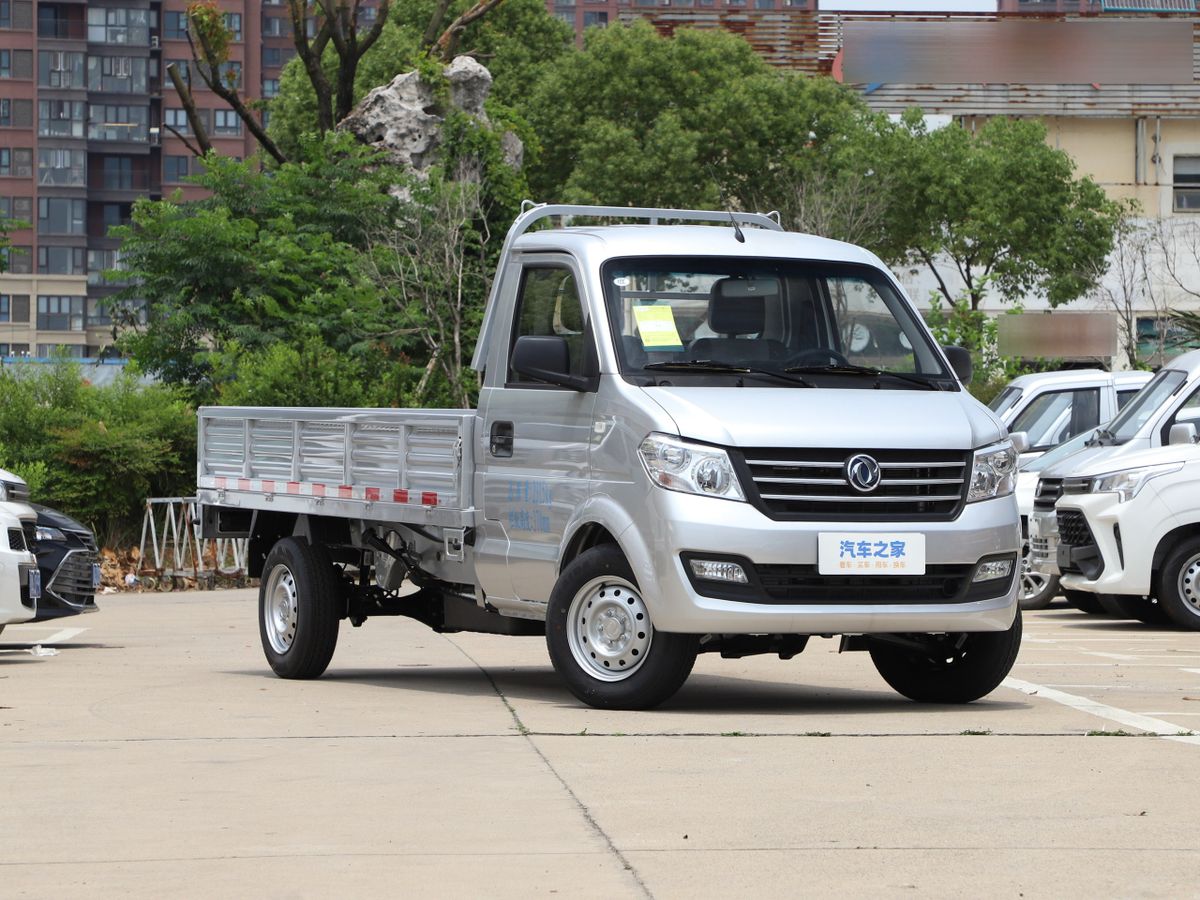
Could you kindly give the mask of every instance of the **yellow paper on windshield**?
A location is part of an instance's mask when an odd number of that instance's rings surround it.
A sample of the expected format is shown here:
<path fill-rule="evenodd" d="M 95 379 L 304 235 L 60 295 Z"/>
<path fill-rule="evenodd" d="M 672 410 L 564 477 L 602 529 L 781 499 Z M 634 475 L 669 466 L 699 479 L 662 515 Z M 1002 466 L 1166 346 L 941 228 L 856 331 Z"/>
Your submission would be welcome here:
<path fill-rule="evenodd" d="M 666 305 L 654 305 L 650 306 L 635 306 L 632 310 L 644 350 L 669 350 L 674 351 L 683 350 L 683 345 L 674 319 L 672 307 Z"/>

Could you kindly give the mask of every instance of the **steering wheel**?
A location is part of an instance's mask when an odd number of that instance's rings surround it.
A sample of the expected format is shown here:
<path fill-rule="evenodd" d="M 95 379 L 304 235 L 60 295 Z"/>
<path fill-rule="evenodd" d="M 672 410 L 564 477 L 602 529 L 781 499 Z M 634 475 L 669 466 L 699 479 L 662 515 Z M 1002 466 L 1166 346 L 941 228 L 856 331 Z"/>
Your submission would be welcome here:
<path fill-rule="evenodd" d="M 842 353 L 830 348 L 817 348 L 799 352 L 786 361 L 788 367 L 796 366 L 825 364 L 842 365 L 850 365 L 849 360 Z"/>

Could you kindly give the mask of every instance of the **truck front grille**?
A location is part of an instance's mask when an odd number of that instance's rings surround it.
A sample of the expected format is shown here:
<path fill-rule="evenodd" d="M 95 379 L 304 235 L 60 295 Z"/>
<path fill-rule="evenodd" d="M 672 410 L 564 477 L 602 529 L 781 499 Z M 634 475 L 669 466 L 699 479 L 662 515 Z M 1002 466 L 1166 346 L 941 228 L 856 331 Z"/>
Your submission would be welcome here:
<path fill-rule="evenodd" d="M 1066 509 L 1057 511 L 1057 519 L 1059 535 L 1059 540 L 1061 544 L 1075 547 L 1090 546 L 1096 543 L 1083 513 L 1077 510 Z"/>
<path fill-rule="evenodd" d="M 8 531 L 8 540 L 10 550 L 20 552 L 28 550 L 24 534 L 21 529 L 10 528 Z"/>
<path fill-rule="evenodd" d="M 872 521 L 905 520 L 946 520 L 954 518 L 962 507 L 972 455 L 962 451 L 928 450 L 787 449 L 745 449 L 742 483 L 748 488 L 748 498 L 774 520 L 849 520 Z M 863 452 L 878 461 L 882 480 L 873 491 L 859 491 L 850 485 L 845 472 L 847 460 Z"/>

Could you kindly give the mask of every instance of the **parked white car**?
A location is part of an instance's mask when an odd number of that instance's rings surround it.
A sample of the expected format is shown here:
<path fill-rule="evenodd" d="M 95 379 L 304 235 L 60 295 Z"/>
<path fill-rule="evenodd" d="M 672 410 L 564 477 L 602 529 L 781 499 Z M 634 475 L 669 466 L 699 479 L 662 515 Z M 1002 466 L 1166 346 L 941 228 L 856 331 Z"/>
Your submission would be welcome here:
<path fill-rule="evenodd" d="M 1056 508 L 1059 536 L 1057 558 L 1064 587 L 1095 593 L 1109 613 L 1150 622 L 1170 621 L 1189 630 L 1200 630 L 1200 453 L 1194 424 L 1175 425 L 1170 445 L 1123 456 L 1115 469 L 1112 460 L 1101 460 L 1064 479 Z"/>
<path fill-rule="evenodd" d="M 1028 447 L 1021 455 L 1022 466 L 1061 443 L 1111 420 L 1123 407 L 1152 377 L 1152 373 L 1144 371 L 1107 372 L 1099 369 L 1087 369 L 1034 373 L 1016 378 L 988 404 L 1000 417 L 1012 434 L 1025 433 Z"/>
<path fill-rule="evenodd" d="M 1127 456 L 1166 445 L 1172 427 L 1178 424 L 1200 424 L 1200 349 L 1183 354 L 1170 361 L 1108 425 L 1074 439 L 1070 445 L 1050 451 L 1040 463 L 1041 473 L 1028 522 L 1029 563 L 1033 571 L 1058 576 L 1058 526 L 1056 504 L 1063 491 L 1064 480 L 1071 477 L 1122 469 Z M 1063 587 L 1071 591 L 1067 600 L 1076 599 L 1084 608 L 1088 605 L 1086 592 L 1075 590 L 1064 582 Z"/>
<path fill-rule="evenodd" d="M 26 483 L 13 473 L 0 469 L 0 528 L 5 536 L 0 541 L 0 631 L 8 624 L 27 621 L 35 616 L 41 585 L 36 559 L 31 549 L 36 527 L 37 514 L 28 503 L 29 493 Z"/>

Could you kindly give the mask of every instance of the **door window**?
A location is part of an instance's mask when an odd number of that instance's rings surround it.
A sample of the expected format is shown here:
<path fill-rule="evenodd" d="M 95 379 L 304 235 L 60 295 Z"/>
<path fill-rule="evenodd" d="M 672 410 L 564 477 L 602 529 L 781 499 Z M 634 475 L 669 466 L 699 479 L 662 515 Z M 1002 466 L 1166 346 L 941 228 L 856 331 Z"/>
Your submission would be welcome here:
<path fill-rule="evenodd" d="M 529 267 L 524 270 L 519 293 L 516 326 L 513 342 L 520 336 L 556 336 L 565 339 L 569 354 L 570 374 L 581 375 L 586 371 L 586 342 L 582 304 L 574 276 L 570 270 L 560 267 Z M 510 367 L 507 382 L 521 384 L 544 384 L 534 379 L 516 373 Z"/>
<path fill-rule="evenodd" d="M 1070 391 L 1057 391 L 1044 393 L 1035 398 L 1014 420 L 1009 432 L 1026 432 L 1031 449 L 1047 449 L 1099 424 L 1099 389 L 1092 388 Z"/>

